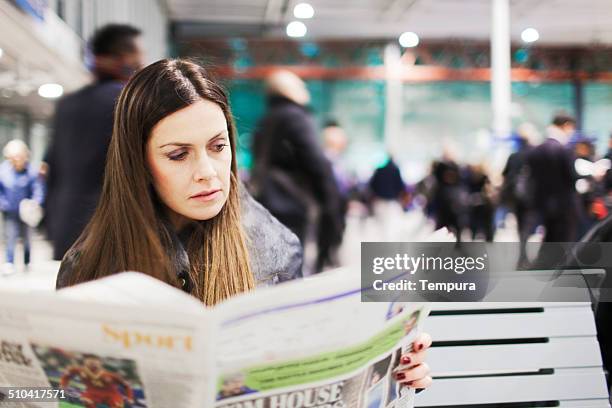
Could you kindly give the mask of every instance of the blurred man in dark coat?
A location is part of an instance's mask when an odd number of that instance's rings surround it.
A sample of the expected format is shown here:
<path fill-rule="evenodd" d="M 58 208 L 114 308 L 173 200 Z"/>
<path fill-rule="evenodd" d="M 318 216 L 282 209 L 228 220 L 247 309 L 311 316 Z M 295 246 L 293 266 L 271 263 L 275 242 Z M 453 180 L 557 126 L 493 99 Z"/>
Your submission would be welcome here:
<path fill-rule="evenodd" d="M 402 195 L 406 190 L 406 186 L 402 178 L 401 173 L 399 168 L 391 156 L 389 158 L 385 164 L 385 165 L 376 169 L 370 181 L 370 187 L 376 198 L 398 202 Z"/>
<path fill-rule="evenodd" d="M 139 39 L 140 31 L 132 26 L 111 24 L 103 27 L 96 31 L 90 42 L 91 52 L 94 58 L 92 70 L 95 77 L 95 82 L 60 100 L 57 105 L 53 126 L 53 133 L 45 159 L 48 170 L 48 193 L 47 224 L 50 237 L 53 243 L 54 259 L 61 260 L 65 253 L 79 236 L 91 217 L 96 206 L 102 186 L 106 155 L 112 132 L 114 104 L 123 86 L 130 76 L 143 65 L 143 54 Z"/>
<path fill-rule="evenodd" d="M 267 79 L 268 101 L 268 110 L 260 123 L 253 142 L 254 167 L 252 173 L 251 184 L 254 195 L 274 216 L 296 234 L 304 246 L 310 235 L 315 235 L 318 249 L 318 254 L 314 270 L 318 271 L 331 262 L 334 249 L 338 247 L 341 241 L 342 228 L 337 217 L 340 211 L 339 193 L 331 167 L 318 141 L 317 132 L 311 116 L 306 107 L 311 98 L 302 80 L 289 71 L 277 71 Z"/>
<path fill-rule="evenodd" d="M 472 235 L 472 240 L 476 240 L 479 233 L 483 233 L 484 237 L 487 242 L 492 242 L 495 234 L 494 216 L 495 210 L 495 204 L 492 198 L 492 189 L 490 180 L 484 169 L 483 165 L 469 165 L 465 171 L 465 178 L 464 183 L 468 194 L 468 209 L 469 225 Z"/>
<path fill-rule="evenodd" d="M 520 267 L 526 266 L 528 262 L 526 247 L 529 237 L 534 231 L 537 226 L 537 217 L 532 210 L 533 200 L 533 191 L 529 190 L 529 180 L 530 176 L 527 164 L 527 157 L 533 148 L 534 141 L 540 138 L 536 129 L 531 123 L 523 123 L 517 130 L 517 150 L 509 156 L 503 172 L 504 180 L 501 189 L 501 201 L 511 211 L 515 213 L 520 245 L 520 255 L 518 263 Z"/>
<path fill-rule="evenodd" d="M 527 156 L 527 161 L 532 185 L 531 189 L 533 196 L 533 207 L 537 212 L 545 228 L 544 242 L 570 242 L 576 239 L 576 231 L 578 219 L 577 198 L 575 187 L 576 176 L 572 153 L 565 147 L 575 130 L 575 121 L 572 117 L 565 115 L 556 115 L 552 124 L 547 130 L 547 138 L 543 143 L 531 150 Z"/>
<path fill-rule="evenodd" d="M 369 186 L 373 196 L 372 209 L 381 233 L 381 239 L 385 241 L 390 241 L 397 239 L 395 234 L 397 225 L 403 213 L 403 208 L 400 201 L 406 193 L 406 186 L 402 178 L 400 170 L 389 153 L 389 159 L 383 166 L 376 169 L 369 182 Z"/>
<path fill-rule="evenodd" d="M 432 169 L 436 184 L 435 190 L 433 196 L 433 206 L 435 209 L 435 214 L 436 230 L 445 227 L 455 234 L 458 242 L 461 241 L 462 230 L 465 225 L 465 189 L 461 181 L 460 169 L 458 165 L 454 160 L 449 150 L 445 150 L 442 159 L 434 164 Z"/>

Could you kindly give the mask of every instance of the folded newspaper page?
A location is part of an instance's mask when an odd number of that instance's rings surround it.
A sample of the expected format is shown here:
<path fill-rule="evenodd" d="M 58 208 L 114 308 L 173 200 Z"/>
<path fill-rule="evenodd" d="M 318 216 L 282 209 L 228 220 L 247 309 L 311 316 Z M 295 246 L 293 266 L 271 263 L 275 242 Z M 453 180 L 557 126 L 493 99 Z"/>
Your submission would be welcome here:
<path fill-rule="evenodd" d="M 414 391 L 395 382 L 393 373 L 400 368 L 400 355 L 410 349 L 421 322 L 428 312 L 424 304 L 406 303 L 361 303 L 359 274 L 352 270 L 337 270 L 313 278 L 260 289 L 235 297 L 212 308 L 206 308 L 193 297 L 143 274 L 128 272 L 56 292 L 16 293 L 0 290 L 0 406 L 47 407 L 133 407 L 274 408 L 413 407 Z"/>

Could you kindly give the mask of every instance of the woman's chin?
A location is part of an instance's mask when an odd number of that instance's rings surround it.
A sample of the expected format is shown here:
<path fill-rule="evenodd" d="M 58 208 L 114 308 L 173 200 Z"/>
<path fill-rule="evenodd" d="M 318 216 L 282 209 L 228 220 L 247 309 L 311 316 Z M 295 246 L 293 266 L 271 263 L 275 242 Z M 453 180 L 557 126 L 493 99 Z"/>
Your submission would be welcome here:
<path fill-rule="evenodd" d="M 213 218 L 218 215 L 221 211 L 224 203 L 215 203 L 214 205 L 210 205 L 210 207 L 193 210 L 186 216 L 193 220 L 198 221 L 202 221 L 209 220 Z"/>

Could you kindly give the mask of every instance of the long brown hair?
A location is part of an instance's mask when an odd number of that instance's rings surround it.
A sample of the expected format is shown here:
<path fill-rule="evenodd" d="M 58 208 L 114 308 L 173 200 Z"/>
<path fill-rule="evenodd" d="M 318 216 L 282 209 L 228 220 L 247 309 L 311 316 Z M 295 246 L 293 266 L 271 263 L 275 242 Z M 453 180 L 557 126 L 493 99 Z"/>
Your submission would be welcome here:
<path fill-rule="evenodd" d="M 161 60 L 141 70 L 129 81 L 119 97 L 115 110 L 115 118 L 112 138 L 108 153 L 102 194 L 93 217 L 73 248 L 79 255 L 68 281 L 70 285 L 129 270 L 142 272 L 175 286 L 179 286 L 175 268 L 176 243 L 164 213 L 163 206 L 152 185 L 152 179 L 145 160 L 146 144 L 155 125 L 165 117 L 203 99 L 216 103 L 222 110 L 227 121 L 232 156 L 230 193 L 221 213 L 209 220 L 195 222 L 186 249 L 190 264 L 191 293 L 209 306 L 230 296 L 254 288 L 254 282 L 240 220 L 239 196 L 235 156 L 236 134 L 226 95 L 220 86 L 211 80 L 205 69 L 196 64 L 183 60 Z"/>

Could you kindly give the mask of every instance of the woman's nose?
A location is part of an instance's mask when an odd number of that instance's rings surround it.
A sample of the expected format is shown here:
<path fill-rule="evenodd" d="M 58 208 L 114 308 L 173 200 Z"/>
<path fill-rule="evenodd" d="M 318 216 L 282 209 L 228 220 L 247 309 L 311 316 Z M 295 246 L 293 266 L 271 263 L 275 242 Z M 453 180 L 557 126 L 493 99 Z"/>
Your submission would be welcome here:
<path fill-rule="evenodd" d="M 196 169 L 194 173 L 194 181 L 208 180 L 213 178 L 217 175 L 212 162 L 209 157 L 205 154 L 199 158 Z"/>

